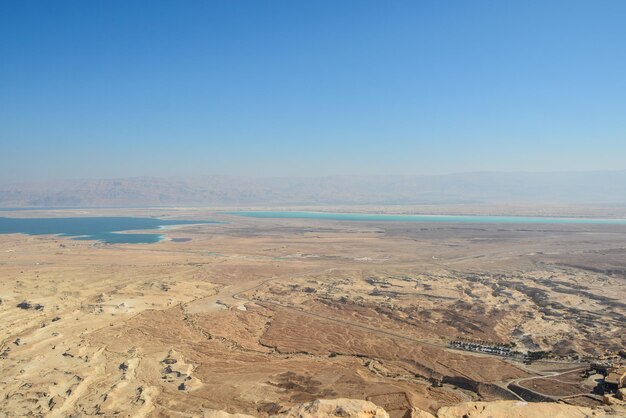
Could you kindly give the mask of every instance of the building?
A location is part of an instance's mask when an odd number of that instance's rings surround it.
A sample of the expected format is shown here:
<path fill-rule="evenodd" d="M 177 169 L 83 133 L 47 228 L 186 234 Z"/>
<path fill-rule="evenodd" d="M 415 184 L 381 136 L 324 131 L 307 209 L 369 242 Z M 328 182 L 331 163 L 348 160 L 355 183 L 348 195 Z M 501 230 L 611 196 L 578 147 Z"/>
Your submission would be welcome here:
<path fill-rule="evenodd" d="M 617 393 L 618 389 L 626 387 L 626 366 L 621 366 L 617 368 L 610 370 L 608 374 L 604 380 L 604 393 Z"/>

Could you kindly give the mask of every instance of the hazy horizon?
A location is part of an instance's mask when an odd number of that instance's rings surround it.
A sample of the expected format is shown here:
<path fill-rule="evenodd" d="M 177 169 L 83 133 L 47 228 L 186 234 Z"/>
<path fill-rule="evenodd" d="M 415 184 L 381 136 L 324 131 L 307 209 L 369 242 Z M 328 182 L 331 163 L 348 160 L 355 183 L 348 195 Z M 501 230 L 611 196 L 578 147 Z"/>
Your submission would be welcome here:
<path fill-rule="evenodd" d="M 210 173 L 190 175 L 165 175 L 151 174 L 128 176 L 78 177 L 73 177 L 45 179 L 34 181 L 4 181 L 0 182 L 0 187 L 7 187 L 25 185 L 32 185 L 32 186 L 58 183 L 58 184 L 89 181 L 104 181 L 154 179 L 183 180 L 212 179 L 210 178 L 252 179 L 271 181 L 287 179 L 298 180 L 318 180 L 338 178 L 343 179 L 376 178 L 381 179 L 426 178 L 484 175 L 503 175 L 508 176 L 523 175 L 534 176 L 557 175 L 587 175 L 616 173 L 617 174 L 626 174 L 626 168 L 622 169 L 568 170 L 538 171 L 514 170 L 492 170 L 458 171 L 435 173 L 426 173 L 404 174 L 395 173 L 381 174 L 327 174 L 291 176 L 287 175 L 257 175 Z"/>
<path fill-rule="evenodd" d="M 615 171 L 533 173 L 525 172 L 481 172 L 423 176 L 343 176 L 287 177 L 239 176 L 155 177 L 151 176 L 101 179 L 83 179 L 0 186 L 0 207 L 43 207 L 188 206 L 216 205 L 221 206 L 256 205 L 409 205 L 432 204 L 456 205 L 463 204 L 532 204 L 536 206 L 556 204 L 596 205 L 626 205 L 626 170 Z"/>
<path fill-rule="evenodd" d="M 92 3 L 63 1 L 55 2 L 4 2 L 0 7 L 0 143 L 0 185 L 80 178 L 187 177 L 216 173 L 229 176 L 310 177 L 342 175 L 435 175 L 472 172 L 542 172 L 620 170 L 626 169 L 626 28 L 621 19 L 626 13 L 626 2 L 571 1 L 507 3 L 497 2 L 313 2 L 183 2 L 153 1 Z"/>

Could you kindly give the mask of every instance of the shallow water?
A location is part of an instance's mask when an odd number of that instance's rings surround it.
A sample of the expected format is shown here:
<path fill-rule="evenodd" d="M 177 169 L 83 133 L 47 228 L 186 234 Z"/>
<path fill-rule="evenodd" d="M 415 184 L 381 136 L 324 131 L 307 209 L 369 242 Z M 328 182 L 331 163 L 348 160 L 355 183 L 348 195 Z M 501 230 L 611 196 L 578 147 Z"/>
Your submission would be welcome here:
<path fill-rule="evenodd" d="M 405 215 L 383 214 L 348 213 L 309 212 L 300 211 L 235 211 L 228 214 L 257 218 L 310 219 L 346 221 L 382 221 L 436 223 L 483 223 L 530 224 L 626 224 L 626 219 L 592 218 L 539 217 L 505 216 L 482 216 L 460 215 Z"/>

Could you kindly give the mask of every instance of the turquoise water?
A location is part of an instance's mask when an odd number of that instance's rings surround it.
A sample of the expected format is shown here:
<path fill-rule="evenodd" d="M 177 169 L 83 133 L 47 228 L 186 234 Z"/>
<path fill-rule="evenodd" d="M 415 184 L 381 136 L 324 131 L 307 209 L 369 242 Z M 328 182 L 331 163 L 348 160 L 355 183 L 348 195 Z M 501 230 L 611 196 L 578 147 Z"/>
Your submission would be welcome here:
<path fill-rule="evenodd" d="M 235 211 L 228 214 L 257 218 L 298 219 L 312 219 L 346 221 L 364 221 L 375 222 L 382 221 L 405 222 L 440 223 L 491 223 L 522 224 L 626 224 L 626 219 L 590 218 L 533 217 L 511 216 L 481 216 L 459 215 L 409 215 L 346 213 L 310 212 L 298 211 Z"/>
<path fill-rule="evenodd" d="M 12 218 L 0 217 L 0 234 L 19 233 L 33 235 L 39 235 L 50 234 L 70 237 L 77 240 L 95 240 L 106 243 L 127 243 L 131 244 L 140 243 L 155 243 L 162 239 L 164 235 L 152 233 L 123 233 L 123 231 L 138 230 L 152 230 L 173 225 L 180 225 L 218 223 L 213 221 L 165 220 L 154 218 L 124 217 L 85 217 L 63 218 Z"/>

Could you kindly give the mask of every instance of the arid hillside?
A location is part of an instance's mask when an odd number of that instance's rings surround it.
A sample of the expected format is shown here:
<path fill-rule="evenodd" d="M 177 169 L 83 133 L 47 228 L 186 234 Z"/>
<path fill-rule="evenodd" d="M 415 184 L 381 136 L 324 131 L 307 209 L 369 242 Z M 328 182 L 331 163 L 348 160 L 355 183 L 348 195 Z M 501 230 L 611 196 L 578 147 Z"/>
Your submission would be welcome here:
<path fill-rule="evenodd" d="M 55 236 L 0 235 L 0 416 L 226 416 L 225 413 L 257 416 L 284 416 L 318 399 L 344 398 L 371 402 L 391 417 L 428 416 L 503 416 L 502 411 L 517 410 L 526 402 L 549 402 L 542 410 L 530 404 L 520 411 L 554 411 L 554 416 L 569 416 L 567 411 L 619 416 L 624 411 L 617 398 L 607 406 L 600 391 L 601 376 L 587 372 L 591 363 L 623 358 L 626 338 L 623 331 L 626 316 L 626 226 L 427 224 L 254 219 L 192 209 L 81 210 L 80 215 L 148 215 L 166 218 L 213 219 L 226 221 L 225 224 L 187 225 L 164 230 L 167 239 L 156 244 L 104 244 Z M 77 216 L 77 211 L 24 212 L 7 214 L 12 216 Z M 513 401 L 514 410 L 495 401 Z"/>

